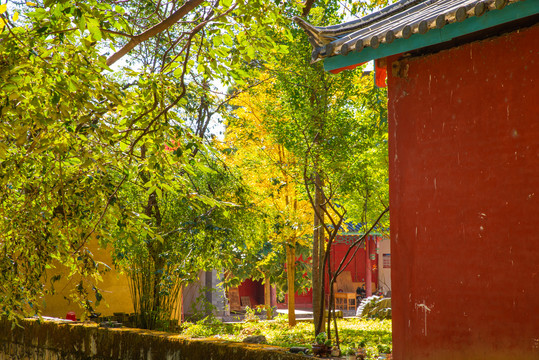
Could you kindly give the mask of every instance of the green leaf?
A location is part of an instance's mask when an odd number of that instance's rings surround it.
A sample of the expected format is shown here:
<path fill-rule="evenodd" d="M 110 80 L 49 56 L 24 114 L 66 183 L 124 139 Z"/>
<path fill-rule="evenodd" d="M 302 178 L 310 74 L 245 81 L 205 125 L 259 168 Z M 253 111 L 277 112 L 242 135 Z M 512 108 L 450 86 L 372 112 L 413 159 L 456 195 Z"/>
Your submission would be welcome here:
<path fill-rule="evenodd" d="M 14 90 L 18 90 L 17 85 L 9 83 L 6 83 L 1 89 L 7 92 L 10 92 Z"/>
<path fill-rule="evenodd" d="M 122 141 L 121 143 L 120 141 L 119 147 L 120 145 L 120 150 L 124 152 L 127 150 L 128 150 L 129 146 L 127 143 Z"/>
<path fill-rule="evenodd" d="M 86 27 L 86 20 L 85 16 L 81 16 L 79 19 L 79 22 L 78 20 L 77 25 L 81 33 L 81 34 L 85 31 Z"/>
<path fill-rule="evenodd" d="M 224 33 L 223 36 L 223 42 L 228 46 L 233 46 L 233 40 L 231 36 L 227 33 Z"/>
<path fill-rule="evenodd" d="M 91 18 L 87 20 L 87 26 L 89 31 L 93 38 L 97 41 L 101 40 L 102 36 L 101 31 L 99 26 L 99 22 L 97 19 Z"/>

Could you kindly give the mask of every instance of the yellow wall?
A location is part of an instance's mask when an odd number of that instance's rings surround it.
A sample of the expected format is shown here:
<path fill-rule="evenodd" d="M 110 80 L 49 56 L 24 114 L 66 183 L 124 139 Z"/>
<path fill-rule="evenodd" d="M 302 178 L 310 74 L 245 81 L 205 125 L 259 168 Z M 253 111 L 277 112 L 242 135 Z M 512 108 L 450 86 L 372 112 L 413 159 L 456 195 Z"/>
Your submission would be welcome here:
<path fill-rule="evenodd" d="M 104 281 L 96 284 L 104 298 L 98 307 L 92 302 L 95 311 L 103 316 L 111 316 L 115 312 L 119 312 L 130 313 L 134 312 L 129 289 L 127 277 L 116 270 L 112 264 L 112 258 L 109 250 L 100 248 L 96 243 L 90 243 L 88 248 L 94 256 L 94 260 L 102 262 L 108 265 L 111 269 L 102 275 Z M 42 315 L 55 317 L 64 318 L 69 311 L 74 311 L 79 319 L 84 312 L 79 305 L 68 299 L 70 294 L 80 280 L 79 276 L 68 278 L 69 272 L 65 266 L 58 264 L 55 269 L 47 273 L 46 287 L 50 287 L 50 278 L 56 274 L 61 274 L 62 276 L 60 280 L 54 283 L 55 294 L 46 296 L 43 300 L 43 308 Z M 91 292 L 89 299 L 95 302 L 95 297 Z"/>

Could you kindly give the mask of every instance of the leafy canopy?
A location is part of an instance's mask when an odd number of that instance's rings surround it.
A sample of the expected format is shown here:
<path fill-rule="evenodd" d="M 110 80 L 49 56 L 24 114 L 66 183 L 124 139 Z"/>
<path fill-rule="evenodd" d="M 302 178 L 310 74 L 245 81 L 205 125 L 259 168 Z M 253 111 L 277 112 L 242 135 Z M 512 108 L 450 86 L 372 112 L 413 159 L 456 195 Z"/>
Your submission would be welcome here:
<path fill-rule="evenodd" d="M 216 101 L 209 93 L 215 80 L 225 83 L 242 78 L 244 72 L 236 65 L 275 50 L 275 43 L 265 30 L 270 24 L 280 18 L 278 8 L 270 1 L 207 2 L 195 0 L 178 3 L 88 1 L 48 1 L 2 4 L 0 9 L 0 233 L 1 313 L 10 315 L 40 312 L 40 297 L 51 290 L 45 272 L 57 263 L 65 264 L 72 273 L 84 276 L 77 287 L 82 295 L 94 291 L 98 301 L 99 263 L 95 262 L 89 248 L 91 242 L 113 243 L 120 229 L 127 244 L 143 237 L 165 243 L 164 233 L 171 225 L 159 224 L 156 203 L 168 208 L 168 197 L 177 196 L 185 201 L 193 216 L 200 218 L 208 208 L 219 207 L 224 218 L 227 206 L 225 197 L 208 192 L 194 191 L 198 184 L 191 179 L 213 172 L 204 157 L 211 157 L 206 138 L 208 116 L 196 119 L 201 126 L 190 126 L 197 108 L 193 103 L 193 99 L 206 99 L 206 104 Z M 146 197 L 144 209 L 135 201 L 129 201 L 133 196 Z M 174 151 L 166 151 L 166 147 L 174 147 Z"/>

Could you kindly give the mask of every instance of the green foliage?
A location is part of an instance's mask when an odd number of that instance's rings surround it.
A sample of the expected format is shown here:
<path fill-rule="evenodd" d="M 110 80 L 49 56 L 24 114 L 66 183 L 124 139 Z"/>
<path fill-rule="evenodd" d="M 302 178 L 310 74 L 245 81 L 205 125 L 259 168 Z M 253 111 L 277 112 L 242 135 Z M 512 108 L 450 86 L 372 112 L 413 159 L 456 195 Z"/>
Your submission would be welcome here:
<path fill-rule="evenodd" d="M 196 321 L 197 319 L 204 320 L 204 324 L 210 320 L 215 321 L 213 311 L 215 310 L 215 306 L 209 302 L 206 298 L 206 291 L 214 291 L 217 289 L 209 289 L 206 287 L 202 287 L 204 288 L 199 289 L 199 295 L 195 300 L 190 306 L 189 314 L 191 314 L 189 317 L 189 321 Z"/>
<path fill-rule="evenodd" d="M 378 344 L 377 348 L 379 353 L 382 354 L 386 354 L 391 353 L 391 347 L 389 345 L 385 344 Z"/>
<path fill-rule="evenodd" d="M 182 334 L 195 338 L 201 338 L 212 337 L 217 335 L 226 334 L 233 334 L 238 333 L 237 329 L 234 325 L 230 324 L 226 324 L 212 316 L 209 316 L 195 323 L 189 322 L 184 322 L 182 330 Z"/>
<path fill-rule="evenodd" d="M 275 321 L 262 321 L 254 323 L 223 323 L 213 320 L 206 324 L 202 322 L 194 323 L 186 323 L 182 334 L 194 337 L 217 337 L 234 341 L 242 341 L 245 336 L 255 334 L 263 334 L 267 339 L 269 345 L 288 347 L 298 346 L 306 347 L 316 342 L 312 329 L 312 324 L 308 322 L 299 322 L 293 329 L 283 325 L 288 321 L 284 316 L 280 322 L 280 314 Z M 357 349 L 361 346 L 365 348 L 369 359 L 375 359 L 379 352 L 378 346 L 382 345 L 390 348 L 392 343 L 391 330 L 391 320 L 371 320 L 354 318 L 350 319 L 338 319 L 342 348 Z"/>
<path fill-rule="evenodd" d="M 0 12 L 0 229 L 0 315 L 16 316 L 40 314 L 43 295 L 54 293 L 55 266 L 65 265 L 74 286 L 72 299 L 89 313 L 103 298 L 98 286 L 108 266 L 95 260 L 91 249 L 98 245 L 114 249 L 116 265 L 130 275 L 137 312 L 149 314 L 143 326 L 151 327 L 171 314 L 170 305 L 180 287 L 193 281 L 199 269 L 223 268 L 233 271 L 236 276 L 225 279 L 229 285 L 255 273 L 256 266 L 277 270 L 271 273 L 272 280 L 283 277 L 284 252 L 266 244 L 276 227 L 275 218 L 257 209 L 238 171 L 222 163 L 208 132 L 211 123 L 237 93 L 218 95 L 216 84 L 233 84 L 236 91 L 253 86 L 254 81 L 247 78 L 262 69 L 269 71 L 277 82 L 267 96 L 282 101 L 268 105 L 268 113 L 278 122 L 267 124 L 273 139 L 303 158 L 307 151 L 306 167 L 316 158 L 328 178 L 343 179 L 339 201 L 355 203 L 359 194 L 375 195 L 385 183 L 384 172 L 377 166 L 384 161 L 384 139 L 365 140 L 384 131 L 383 93 L 371 88 L 360 113 L 353 109 L 359 103 L 351 96 L 358 76 L 349 73 L 330 78 L 319 66 L 309 67 L 307 41 L 299 30 L 287 31 L 291 24 L 286 16 L 298 14 L 302 6 L 297 2 L 253 1 L 202 3 L 165 30 L 143 40 L 113 66 L 110 57 L 139 35 L 170 17 L 178 8 L 175 2 L 132 1 L 119 3 L 105 0 L 65 1 L 43 0 L 35 4 L 3 5 Z M 330 0 L 312 12 L 312 20 L 321 24 L 338 22 L 337 3 Z M 343 171 L 349 155 L 361 151 L 350 167 L 365 179 L 373 178 L 373 189 L 364 189 Z M 307 145 L 318 135 L 322 140 L 310 152 Z M 374 212 L 376 205 L 362 207 Z"/>
<path fill-rule="evenodd" d="M 131 281 L 135 310 L 142 315 L 141 327 L 153 328 L 158 321 L 170 318 L 181 288 L 197 280 L 199 271 L 225 268 L 231 270 L 250 266 L 241 263 L 240 259 L 253 253 L 252 249 L 239 248 L 243 242 L 248 241 L 249 237 L 243 227 L 250 222 L 256 221 L 258 215 L 249 209 L 250 204 L 243 191 L 243 185 L 237 181 L 232 173 L 223 167 L 212 152 L 204 148 L 199 148 L 198 154 L 199 158 L 192 162 L 190 167 L 184 166 L 179 171 L 172 167 L 172 171 L 176 178 L 188 177 L 189 182 L 184 184 L 182 190 L 172 186 L 154 185 L 143 174 L 138 180 L 134 178 L 131 183 L 123 189 L 122 198 L 124 209 L 132 209 L 133 213 L 143 214 L 141 228 L 149 228 L 151 232 L 125 233 L 123 227 L 119 227 L 114 242 L 116 264 L 127 273 Z M 161 189 L 161 193 L 152 198 Z M 158 174 L 164 174 L 164 170 Z"/>
<path fill-rule="evenodd" d="M 259 316 L 256 315 L 257 311 L 259 314 L 261 311 L 255 308 L 251 308 L 248 306 L 246 306 L 245 311 L 244 321 L 247 322 L 259 322 L 260 320 Z"/>
<path fill-rule="evenodd" d="M 257 135 L 260 147 L 267 148 L 269 144 L 279 144 L 297 161 L 295 166 L 287 166 L 286 170 L 297 184 L 302 184 L 300 200 L 310 200 L 313 210 L 323 211 L 322 202 L 327 210 L 321 228 L 314 224 L 313 261 L 312 277 L 313 281 L 315 331 L 320 332 L 323 294 L 321 290 L 323 285 L 324 251 L 329 251 L 323 241 L 342 220 L 365 224 L 362 231 L 366 232 L 388 205 L 387 128 L 387 108 L 385 90 L 374 87 L 372 76 L 365 76 L 359 71 L 347 71 L 334 75 L 325 72 L 321 62 L 311 64 L 311 47 L 303 31 L 291 24 L 291 30 L 274 33 L 276 42 L 286 47 L 287 51 L 277 54 L 260 68 L 260 78 L 267 82 L 267 86 L 251 89 L 252 99 L 259 99 L 259 107 L 263 109 L 259 122 L 264 131 L 258 133 L 246 131 L 247 136 Z M 312 8 L 308 20 L 315 25 L 331 25 L 343 20 L 337 1 L 325 1 Z M 245 120 L 240 117 L 232 120 L 236 126 Z M 379 227 L 388 228 L 387 216 Z"/>
<path fill-rule="evenodd" d="M 315 343 L 319 345 L 326 345 L 327 341 L 328 343 L 328 338 L 326 333 L 324 332 L 320 332 L 320 333 L 316 335 L 315 339 Z"/>
<path fill-rule="evenodd" d="M 90 249 L 98 243 L 117 246 L 118 263 L 133 261 L 140 269 L 156 274 L 151 282 L 159 284 L 153 295 L 169 292 L 168 283 L 187 276 L 199 258 L 181 258 L 193 265 L 178 273 L 178 266 L 169 263 L 195 250 L 190 256 L 200 255 L 207 258 L 233 243 L 240 254 L 246 250 L 228 233 L 229 226 L 242 218 L 241 211 L 232 212 L 231 189 L 221 186 L 217 195 L 210 189 L 216 183 L 225 184 L 230 179 L 215 173 L 205 139 L 211 115 L 219 108 L 219 100 L 211 94 L 210 80 L 226 83 L 240 79 L 244 72 L 235 65 L 275 48 L 272 38 L 264 31 L 271 13 L 271 22 L 281 18 L 273 2 L 247 2 L 233 9 L 227 0 L 214 6 L 204 2 L 166 30 L 144 41 L 112 68 L 107 65 L 107 56 L 126 45 L 133 36 L 141 33 L 167 18 L 177 9 L 173 3 L 159 3 L 159 6 L 144 1 L 125 2 L 119 5 L 106 1 L 46 1 L 16 7 L 3 5 L 0 28 L 0 315 L 40 314 L 42 295 L 55 292 L 49 285 L 48 272 L 60 263 L 68 267 L 67 276 L 75 278 L 74 300 L 90 313 L 93 305 L 88 298 L 95 293 L 96 301 L 101 300 L 99 285 L 100 271 L 106 267 L 93 259 Z M 182 224 L 205 235 L 166 233 L 180 217 Z M 219 232 L 220 244 L 202 242 Z M 148 269 L 141 268 L 145 258 L 152 259 Z M 202 249 L 189 245 L 193 237 Z M 222 261 L 223 266 L 235 261 L 230 257 Z M 172 246 L 183 236 L 183 246 Z M 158 273 L 165 268 L 176 275 Z M 210 188 L 197 192 L 197 187 L 207 185 Z M 206 214 L 212 208 L 211 220 Z"/>
<path fill-rule="evenodd" d="M 303 166 L 308 169 L 307 174 L 311 173 L 316 169 L 323 177 L 326 194 L 331 194 L 333 203 L 346 207 L 348 219 L 359 223 L 372 223 L 388 203 L 387 144 L 387 121 L 386 94 L 385 89 L 374 88 L 372 75 L 363 76 L 360 71 L 346 71 L 336 75 L 330 75 L 323 70 L 320 63 L 310 65 L 308 43 L 303 34 L 298 32 L 295 41 L 289 47 L 289 53 L 284 56 L 281 62 L 290 66 L 275 72 L 276 82 L 267 98 L 280 100 L 267 104 L 268 113 L 267 125 L 276 140 L 304 161 Z"/>
<path fill-rule="evenodd" d="M 5 27 L 0 36 L 0 83 L 4 84 L 0 89 L 0 189 L 0 204 L 2 241 L 0 247 L 4 257 L 0 260 L 2 313 L 22 312 L 39 313 L 40 295 L 51 290 L 41 285 L 45 271 L 57 262 L 67 265 L 72 273 L 82 276 L 78 292 L 83 293 L 94 287 L 100 265 L 93 260 L 91 252 L 86 248 L 87 242 L 111 235 L 109 227 L 118 208 L 114 205 L 117 184 L 122 182 L 123 170 L 113 166 L 105 168 L 106 163 L 117 164 L 121 154 L 113 147 L 100 145 L 111 142 L 115 120 L 111 118 L 99 120 L 99 114 L 107 113 L 120 102 L 121 90 L 103 71 L 104 58 L 93 48 L 80 43 L 80 38 L 67 33 L 61 38 L 48 35 L 49 28 L 67 26 L 69 19 L 63 15 L 67 5 L 58 4 L 45 21 L 43 8 L 24 14 L 28 21 L 34 21 L 34 26 Z"/>

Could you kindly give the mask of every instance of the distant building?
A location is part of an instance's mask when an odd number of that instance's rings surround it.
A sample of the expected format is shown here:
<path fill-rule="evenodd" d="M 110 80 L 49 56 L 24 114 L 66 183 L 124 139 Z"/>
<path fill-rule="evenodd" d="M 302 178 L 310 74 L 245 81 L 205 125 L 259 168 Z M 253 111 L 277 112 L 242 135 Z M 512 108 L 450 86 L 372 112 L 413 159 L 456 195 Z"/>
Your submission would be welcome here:
<path fill-rule="evenodd" d="M 364 286 L 371 291 L 368 295 L 379 291 L 384 295 L 391 295 L 391 282 L 390 243 L 389 239 L 377 233 L 368 236 L 354 254 L 355 247 L 350 251 L 345 262 L 346 266 L 342 269 L 343 271 L 335 285 L 335 292 L 356 293 L 357 288 Z M 352 231 L 343 232 L 335 237 L 330 254 L 330 262 L 332 274 L 334 273 L 350 248 L 354 243 L 362 237 L 360 227 L 353 229 L 347 228 Z M 310 289 L 304 293 L 296 293 L 295 298 L 296 307 L 300 309 L 312 309 L 312 290 Z M 329 279 L 326 271 L 325 278 L 325 293 L 327 298 L 330 292 Z M 279 306 L 284 308 L 289 298 L 285 297 L 285 302 Z"/>

